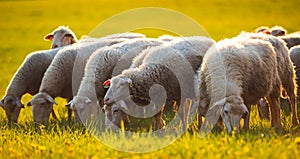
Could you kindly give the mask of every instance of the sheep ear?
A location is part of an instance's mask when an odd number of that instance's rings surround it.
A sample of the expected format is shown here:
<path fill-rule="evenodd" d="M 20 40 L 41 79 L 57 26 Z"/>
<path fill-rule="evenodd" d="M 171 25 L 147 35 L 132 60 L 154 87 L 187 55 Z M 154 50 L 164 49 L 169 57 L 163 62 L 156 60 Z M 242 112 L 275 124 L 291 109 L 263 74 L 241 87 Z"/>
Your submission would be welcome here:
<path fill-rule="evenodd" d="M 4 106 L 4 100 L 3 98 L 0 102 L 0 106 Z"/>
<path fill-rule="evenodd" d="M 248 117 L 249 117 L 249 113 L 248 109 L 245 104 L 242 104 L 241 106 L 243 109 L 244 114 L 243 114 L 242 118 L 244 118 L 244 119 Z"/>
<path fill-rule="evenodd" d="M 32 101 L 31 100 L 25 105 L 29 106 L 32 106 Z"/>
<path fill-rule="evenodd" d="M 0 105 L 3 109 L 4 107 L 4 100 L 3 98 L 0 102 Z"/>
<path fill-rule="evenodd" d="M 51 103 L 57 105 L 58 105 L 55 101 L 50 95 L 46 95 L 46 100 Z"/>
<path fill-rule="evenodd" d="M 20 98 L 17 98 L 16 102 L 17 106 L 21 108 L 25 108 L 23 104 L 21 102 Z"/>
<path fill-rule="evenodd" d="M 207 112 L 205 116 L 205 122 L 212 123 L 217 123 L 218 119 L 219 119 L 222 111 L 224 107 L 226 100 L 226 98 L 223 98 L 223 99 L 215 103 Z"/>
<path fill-rule="evenodd" d="M 271 35 L 271 32 L 268 30 L 264 30 L 263 33 L 269 35 Z"/>
<path fill-rule="evenodd" d="M 52 33 L 48 34 L 44 37 L 44 40 L 49 41 L 51 41 L 54 37 Z"/>
<path fill-rule="evenodd" d="M 71 100 L 64 106 L 69 107 L 71 107 L 73 103 L 73 100 Z"/>

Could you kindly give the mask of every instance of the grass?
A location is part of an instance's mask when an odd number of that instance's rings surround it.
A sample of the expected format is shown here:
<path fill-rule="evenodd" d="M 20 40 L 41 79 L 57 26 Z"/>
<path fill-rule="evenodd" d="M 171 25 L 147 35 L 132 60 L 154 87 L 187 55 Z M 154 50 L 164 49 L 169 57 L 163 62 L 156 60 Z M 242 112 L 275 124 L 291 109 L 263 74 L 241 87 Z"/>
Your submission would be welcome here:
<path fill-rule="evenodd" d="M 263 25 L 269 26 L 280 25 L 284 27 L 290 32 L 299 30 L 300 24 L 298 13 L 300 1 L 296 0 L 267 0 L 262 2 L 258 0 L 246 1 L 236 0 L 224 1 L 220 0 L 206 1 L 189 0 L 185 1 L 149 0 L 142 1 L 136 0 L 126 1 L 96 0 L 86 1 L 82 0 L 74 1 L 17 1 L 0 1 L 0 68 L 1 72 L 0 85 L 0 95 L 3 96 L 11 78 L 28 53 L 38 50 L 50 48 L 50 43 L 42 40 L 42 37 L 59 25 L 68 25 L 80 37 L 89 33 L 99 24 L 109 17 L 126 10 L 143 7 L 159 7 L 172 9 L 187 15 L 195 20 L 216 40 L 237 35 L 241 30 L 252 31 L 257 27 Z M 282 115 L 285 131 L 277 134 L 270 126 L 269 121 L 260 120 L 255 109 L 251 112 L 251 130 L 230 136 L 226 133 L 210 134 L 204 138 L 200 138 L 193 128 L 167 147 L 148 153 L 131 153 L 118 151 L 102 143 L 83 127 L 66 122 L 65 100 L 57 98 L 59 105 L 54 108 L 59 115 L 60 121 L 53 121 L 47 126 L 32 124 L 31 107 L 27 107 L 20 113 L 19 124 L 13 125 L 7 124 L 5 113 L 1 108 L 0 113 L 0 158 L 110 158 L 167 158 L 171 157 L 182 158 L 295 158 L 300 155 L 300 131 L 290 126 L 290 117 Z M 104 132 L 104 136 L 111 142 L 117 142 L 124 147 L 139 148 L 141 143 L 151 143 L 156 138 L 165 140 L 158 137 L 142 137 L 135 135 L 129 137 L 123 135 L 119 136 Z M 143 30 L 149 37 L 155 37 L 162 32 L 156 31 Z M 22 103 L 26 103 L 31 99 L 31 95 L 25 95 L 22 99 Z"/>

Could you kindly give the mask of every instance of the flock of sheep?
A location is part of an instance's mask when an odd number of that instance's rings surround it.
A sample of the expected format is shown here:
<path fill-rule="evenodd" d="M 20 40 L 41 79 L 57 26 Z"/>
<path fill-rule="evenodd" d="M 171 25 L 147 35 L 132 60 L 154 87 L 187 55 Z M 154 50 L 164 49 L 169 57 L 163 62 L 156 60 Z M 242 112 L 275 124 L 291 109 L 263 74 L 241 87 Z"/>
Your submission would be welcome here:
<path fill-rule="evenodd" d="M 223 122 L 228 132 L 240 129 L 240 119 L 244 118 L 244 129 L 248 129 L 251 105 L 258 104 L 261 116 L 271 113 L 271 125 L 278 129 L 282 128 L 280 116 L 280 96 L 289 100 L 292 117 L 292 123 L 295 127 L 299 125 L 297 114 L 297 85 L 299 84 L 300 72 L 296 69 L 300 68 L 300 32 L 288 34 L 286 30 L 277 26 L 272 28 L 260 27 L 253 33 L 243 32 L 239 35 L 230 39 L 226 39 L 216 42 L 212 39 L 200 36 L 184 37 L 175 37 L 166 35 L 156 38 L 147 38 L 144 34 L 132 33 L 123 33 L 110 35 L 100 38 L 85 37 L 77 41 L 76 35 L 67 27 L 60 26 L 51 33 L 47 35 L 44 39 L 53 41 L 51 49 L 30 53 L 26 58 L 13 77 L 0 104 L 5 111 L 9 122 L 17 122 L 20 111 L 24 106 L 21 101 L 22 96 L 27 93 L 34 96 L 26 105 L 32 107 L 34 121 L 38 123 L 44 123 L 48 121 L 51 113 L 53 118 L 57 118 L 53 109 L 56 97 L 61 97 L 67 99 L 68 119 L 72 121 L 72 112 L 76 122 L 85 122 L 92 119 L 100 111 L 105 111 L 105 126 L 110 127 L 120 126 L 122 120 L 126 125 L 130 122 L 129 118 L 133 115 L 137 117 L 154 116 L 153 129 L 158 130 L 164 127 L 165 123 L 162 117 L 165 108 L 175 105 L 177 113 L 181 120 L 183 130 L 188 127 L 187 120 L 191 111 L 198 111 L 198 127 L 207 124 L 202 121 L 204 116 L 206 122 L 212 123 L 217 122 Z"/>

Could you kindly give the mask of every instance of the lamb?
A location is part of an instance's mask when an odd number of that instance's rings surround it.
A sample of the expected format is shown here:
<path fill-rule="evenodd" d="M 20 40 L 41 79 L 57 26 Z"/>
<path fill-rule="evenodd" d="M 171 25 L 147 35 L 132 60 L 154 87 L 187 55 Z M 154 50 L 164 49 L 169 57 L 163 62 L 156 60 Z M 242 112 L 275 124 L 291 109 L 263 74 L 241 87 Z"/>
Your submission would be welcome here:
<path fill-rule="evenodd" d="M 143 50 L 163 44 L 162 41 L 154 39 L 146 39 L 139 39 L 129 40 L 110 47 L 106 47 L 102 49 L 97 50 L 90 58 L 87 63 L 85 70 L 84 76 L 82 80 L 77 94 L 71 102 L 69 102 L 73 109 L 75 113 L 73 114 L 79 114 L 80 118 L 77 116 L 75 116 L 75 120 L 79 122 L 80 120 L 84 122 L 89 121 L 91 115 L 97 112 L 98 108 L 103 107 L 102 101 L 106 91 L 102 84 L 105 81 L 115 75 L 120 74 L 122 70 L 129 68 L 132 60 L 136 55 L 140 54 Z M 100 101 L 100 103 L 97 102 Z"/>
<path fill-rule="evenodd" d="M 236 127 L 238 132 L 240 128 L 240 119 L 244 117 L 244 128 L 248 128 L 250 104 L 256 104 L 261 97 L 266 97 L 271 105 L 271 116 L 272 114 L 271 125 L 281 129 L 279 100 L 280 92 L 280 80 L 277 69 L 277 63 L 276 54 L 272 45 L 268 42 L 259 39 L 241 38 L 235 38 L 233 39 L 226 39 L 219 42 L 210 48 L 205 54 L 201 68 L 199 70 L 199 81 L 198 88 L 200 92 L 199 98 L 200 100 L 200 105 L 198 109 L 199 124 L 202 124 L 201 116 L 205 116 L 205 122 L 203 125 L 204 130 L 207 131 L 208 126 L 217 122 L 220 116 L 221 116 L 229 133 Z"/>
<path fill-rule="evenodd" d="M 44 40 L 48 40 L 49 41 L 53 40 L 51 47 L 51 49 L 52 49 L 68 45 L 79 42 L 78 41 L 77 38 L 74 32 L 70 30 L 68 26 L 60 26 L 57 28 L 52 32 L 48 34 L 44 37 Z"/>
<path fill-rule="evenodd" d="M 99 48 L 106 46 L 112 45 L 125 40 L 126 39 L 110 39 L 104 38 L 95 42 L 77 43 L 71 46 L 68 46 L 60 50 L 53 60 L 51 64 L 45 73 L 44 77 L 43 77 L 39 91 L 27 105 L 32 107 L 34 121 L 39 123 L 48 121 L 50 111 L 53 110 L 54 98 L 59 96 L 68 100 L 71 100 L 73 96 L 73 93 L 76 94 L 82 77 L 84 72 L 84 67 L 87 60 L 92 53 Z M 72 120 L 71 119 L 72 110 L 68 109 L 68 120 Z"/>
<path fill-rule="evenodd" d="M 243 33 L 239 35 L 239 37 L 244 38 L 260 39 L 271 43 L 274 49 L 277 56 L 277 68 L 281 83 L 283 90 L 283 92 L 282 97 L 285 98 L 289 98 L 288 99 L 292 113 L 292 122 L 294 126 L 298 126 L 297 111 L 297 104 L 296 100 L 297 92 L 297 84 L 295 80 L 296 74 L 295 76 L 295 71 L 293 67 L 293 64 L 290 58 L 288 49 L 285 45 L 284 41 L 283 41 L 279 38 L 272 36 L 261 34 L 247 33 Z M 285 93 L 286 90 L 287 96 Z"/>
<path fill-rule="evenodd" d="M 11 80 L 6 90 L 6 94 L 2 100 L 1 100 L 0 104 L 6 112 L 7 117 L 10 122 L 17 122 L 20 111 L 20 109 L 24 107 L 21 101 L 22 96 L 26 93 L 33 95 L 38 92 L 39 87 L 43 77 L 44 73 L 50 64 L 54 57 L 60 49 L 56 48 L 57 49 L 39 51 L 31 53 L 27 56 Z M 53 111 L 53 117 L 56 118 L 56 117 Z"/>
<path fill-rule="evenodd" d="M 164 126 L 164 122 L 162 119 L 162 106 L 165 102 L 168 103 L 176 101 L 177 105 L 181 106 L 178 113 L 182 121 L 182 128 L 186 130 L 187 124 L 187 117 L 189 102 L 187 99 L 193 99 L 195 96 L 193 85 L 193 77 L 197 68 L 200 66 L 204 54 L 209 47 L 215 43 L 212 39 L 201 37 L 186 37 L 188 38 L 174 40 L 165 45 L 160 46 L 150 49 L 148 54 L 145 56 L 141 65 L 137 67 L 125 70 L 120 74 L 111 78 L 111 84 L 104 98 L 104 104 L 108 106 L 121 105 L 119 109 L 130 115 L 136 115 L 146 111 L 147 117 L 155 115 L 155 122 L 153 128 L 155 130 L 162 128 Z M 122 113 L 115 113 L 111 114 L 106 111 L 106 115 L 109 114 L 113 117 L 113 121 L 117 121 Z M 138 105 L 146 105 L 150 103 L 150 105 L 145 108 L 136 107 L 136 104 L 131 100 L 136 101 Z M 143 113 L 142 116 L 138 115 L 138 117 L 145 117 Z"/>

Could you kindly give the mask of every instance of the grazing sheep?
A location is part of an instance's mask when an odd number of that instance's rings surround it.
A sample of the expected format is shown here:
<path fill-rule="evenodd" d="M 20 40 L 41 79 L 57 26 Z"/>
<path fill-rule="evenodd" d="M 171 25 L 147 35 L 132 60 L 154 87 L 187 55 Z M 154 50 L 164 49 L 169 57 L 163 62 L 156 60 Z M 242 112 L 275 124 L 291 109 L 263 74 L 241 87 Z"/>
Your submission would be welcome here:
<path fill-rule="evenodd" d="M 205 116 L 205 120 L 204 127 L 211 124 L 216 123 L 220 116 L 221 116 L 229 133 L 236 127 L 238 132 L 240 128 L 240 119 L 244 117 L 244 127 L 248 129 L 250 104 L 256 104 L 260 98 L 267 97 L 270 104 L 271 104 L 272 126 L 275 126 L 281 129 L 279 100 L 280 92 L 280 80 L 278 75 L 277 66 L 276 54 L 271 44 L 262 40 L 246 38 L 235 38 L 233 39 L 226 39 L 219 42 L 210 48 L 205 54 L 202 65 L 199 71 L 199 76 L 200 104 L 198 110 L 199 124 L 202 124 L 201 116 Z"/>
<path fill-rule="evenodd" d="M 294 126 L 298 126 L 297 111 L 297 104 L 296 100 L 297 92 L 297 84 L 295 78 L 296 76 L 292 61 L 291 61 L 288 48 L 285 45 L 284 41 L 279 38 L 272 36 L 262 34 L 248 33 L 243 33 L 239 35 L 239 37 L 244 38 L 260 39 L 271 43 L 275 51 L 277 58 L 277 68 L 283 90 L 282 95 L 283 98 L 288 98 L 288 99 L 292 113 L 292 122 Z"/>
<path fill-rule="evenodd" d="M 53 49 L 51 50 L 46 50 L 34 52 L 29 54 L 25 59 L 11 80 L 6 90 L 6 94 L 2 100 L 0 104 L 6 112 L 7 117 L 10 122 L 17 122 L 21 107 L 24 107 L 21 101 L 22 96 L 26 93 L 33 95 L 37 93 L 39 89 L 44 73 L 59 50 L 60 49 Z M 54 118 L 56 117 L 53 111 Z"/>
<path fill-rule="evenodd" d="M 53 40 L 51 47 L 51 49 L 52 49 L 68 45 L 75 43 L 78 41 L 76 35 L 70 30 L 68 26 L 60 26 L 57 28 L 52 32 L 48 34 L 44 37 L 44 40 L 48 40 L 49 41 Z"/>
<path fill-rule="evenodd" d="M 300 80 L 299 82 L 300 78 L 300 69 L 299 71 L 300 67 L 300 45 L 296 46 L 295 46 L 290 49 L 290 57 L 294 64 L 296 73 L 296 82 L 299 87 L 300 82 L 299 84 Z M 300 91 L 298 91 L 298 97 L 300 97 L 299 92 L 300 94 Z"/>
<path fill-rule="evenodd" d="M 71 100 L 73 96 L 73 92 L 75 95 L 77 91 L 84 72 L 84 67 L 87 60 L 92 53 L 96 50 L 102 47 L 112 45 L 125 40 L 126 39 L 111 39 L 103 38 L 102 40 L 98 40 L 95 42 L 77 43 L 71 46 L 68 46 L 60 50 L 53 60 L 51 64 L 45 73 L 40 86 L 39 93 L 35 95 L 33 99 L 26 105 L 32 106 L 33 117 L 36 122 L 47 122 L 49 117 L 49 111 L 52 110 L 54 102 L 54 98 L 59 96 L 68 99 L 66 100 Z M 68 110 L 68 119 L 71 120 L 72 109 Z"/>
<path fill-rule="evenodd" d="M 153 127 L 154 131 L 164 126 L 164 122 L 162 119 L 162 106 L 165 100 L 160 99 L 165 97 L 167 103 L 176 102 L 178 106 L 180 105 L 179 115 L 182 119 L 183 129 L 186 129 L 188 108 L 189 104 L 186 99 L 195 99 L 195 94 L 193 86 L 193 77 L 197 68 L 200 66 L 204 54 L 209 47 L 214 44 L 214 41 L 208 38 L 202 37 L 186 37 L 188 38 L 174 40 L 166 44 L 149 50 L 149 53 L 145 56 L 141 65 L 137 67 L 124 70 L 121 74 L 116 76 L 111 79 L 111 84 L 104 98 L 104 104 L 111 106 L 115 104 L 122 106 L 121 110 L 128 114 L 143 112 L 153 115 L 155 115 L 155 122 Z M 141 108 L 131 105 L 132 100 L 136 102 L 139 105 L 146 105 L 150 103 L 150 107 Z M 113 119 L 120 119 L 117 112 L 116 114 L 110 114 Z"/>
<path fill-rule="evenodd" d="M 276 36 L 276 37 L 279 36 L 283 36 L 287 34 L 286 28 L 285 30 L 283 27 L 279 26 L 275 26 L 271 28 L 271 35 Z"/>
<path fill-rule="evenodd" d="M 81 121 L 85 122 L 89 120 L 91 115 L 97 112 L 96 110 L 101 106 L 102 108 L 102 100 L 105 94 L 106 90 L 103 86 L 102 83 L 113 76 L 121 73 L 121 71 L 130 67 L 132 59 L 137 55 L 141 53 L 145 49 L 161 45 L 162 43 L 161 41 L 154 39 L 140 38 L 126 41 L 110 47 L 106 47 L 102 49 L 97 50 L 90 58 L 87 63 L 85 70 L 84 76 L 82 80 L 77 94 L 74 98 L 70 104 L 75 112 L 77 112 L 80 116 Z M 80 121 L 78 117 L 76 117 L 75 120 Z M 98 100 L 100 102 L 98 105 Z"/>

